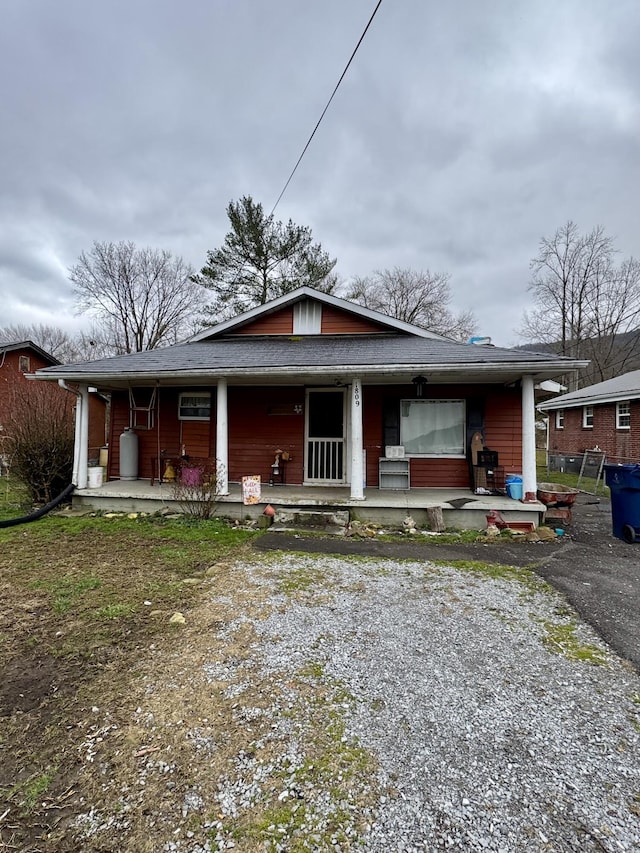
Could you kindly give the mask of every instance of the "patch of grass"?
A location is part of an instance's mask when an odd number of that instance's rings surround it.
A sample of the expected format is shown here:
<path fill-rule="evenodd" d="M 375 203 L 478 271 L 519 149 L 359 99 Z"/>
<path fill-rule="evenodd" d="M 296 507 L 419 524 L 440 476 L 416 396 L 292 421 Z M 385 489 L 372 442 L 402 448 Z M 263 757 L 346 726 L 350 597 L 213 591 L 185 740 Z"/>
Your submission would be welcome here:
<path fill-rule="evenodd" d="M 286 850 L 290 853 L 306 853 L 310 850 L 352 849 L 357 845 L 358 807 L 370 808 L 375 797 L 368 781 L 375 778 L 375 764 L 368 752 L 346 735 L 345 710 L 356 701 L 339 681 L 326 678 L 323 667 L 311 662 L 302 672 L 316 671 L 322 682 L 313 686 L 316 692 L 301 699 L 301 705 L 286 714 L 296 722 L 305 721 L 299 735 L 305 758 L 301 765 L 291 766 L 287 761 L 275 776 L 268 798 L 252 811 L 235 819 L 227 831 L 233 840 L 259 842 L 268 853 Z M 304 793 L 309 790 L 323 792 L 320 809 Z"/>
<path fill-rule="evenodd" d="M 97 619 L 103 619 L 110 620 L 122 618 L 131 615 L 134 611 L 133 605 L 128 604 L 111 604 L 98 609 L 95 614 Z"/>
<path fill-rule="evenodd" d="M 14 477 L 6 476 L 0 477 L 0 519 L 9 519 L 19 517 L 30 511 L 29 498 L 28 491 L 24 485 Z"/>
<path fill-rule="evenodd" d="M 81 575 L 66 574 L 62 577 L 43 580 L 35 580 L 29 585 L 34 589 L 42 589 L 49 593 L 52 601 L 53 611 L 58 614 L 64 614 L 69 610 L 73 602 L 86 592 L 99 589 L 101 585 L 101 580 L 93 575 Z"/>
<path fill-rule="evenodd" d="M 543 639 L 545 646 L 551 651 L 562 655 L 571 661 L 580 661 L 603 666 L 607 663 L 607 658 L 604 652 L 594 645 L 580 643 L 576 633 L 576 626 L 574 622 L 570 622 L 562 624 L 542 622 L 546 633 Z"/>
<path fill-rule="evenodd" d="M 7 799 L 18 803 L 21 816 L 26 816 L 32 813 L 39 804 L 43 796 L 49 788 L 55 776 L 56 768 L 31 776 L 28 780 L 15 785 L 5 793 Z"/>
<path fill-rule="evenodd" d="M 520 583 L 530 592 L 549 592 L 553 589 L 531 570 L 527 568 L 489 563 L 471 560 L 467 561 L 454 560 L 452 561 L 432 561 L 434 565 L 445 567 L 449 566 L 459 570 L 484 577 Z"/>
<path fill-rule="evenodd" d="M 326 573 L 312 566 L 305 566 L 284 572 L 278 576 L 278 590 L 283 593 L 289 596 L 293 596 L 298 593 L 306 593 L 312 590 L 319 589 L 325 585 L 327 578 Z"/>

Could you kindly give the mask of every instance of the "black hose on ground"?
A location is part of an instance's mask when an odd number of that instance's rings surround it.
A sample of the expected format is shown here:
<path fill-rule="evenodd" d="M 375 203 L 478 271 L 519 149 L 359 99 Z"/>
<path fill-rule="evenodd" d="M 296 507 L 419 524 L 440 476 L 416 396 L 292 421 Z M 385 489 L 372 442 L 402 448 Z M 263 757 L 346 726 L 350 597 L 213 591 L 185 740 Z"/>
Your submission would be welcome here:
<path fill-rule="evenodd" d="M 73 491 L 75 487 L 73 483 L 68 486 L 55 498 L 44 506 L 26 516 L 5 520 L 0 520 L 0 528 L 5 528 L 31 522 L 39 519 L 48 513 L 66 499 Z"/>

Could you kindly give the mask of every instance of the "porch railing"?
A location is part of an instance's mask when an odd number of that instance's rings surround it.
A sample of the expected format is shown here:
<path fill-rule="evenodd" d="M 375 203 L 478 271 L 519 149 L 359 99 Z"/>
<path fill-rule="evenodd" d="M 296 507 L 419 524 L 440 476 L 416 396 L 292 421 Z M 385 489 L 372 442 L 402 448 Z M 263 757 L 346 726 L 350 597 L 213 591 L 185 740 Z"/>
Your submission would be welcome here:
<path fill-rule="evenodd" d="M 307 482 L 344 482 L 344 438 L 313 438 L 308 440 L 307 447 L 307 467 L 306 478 Z"/>

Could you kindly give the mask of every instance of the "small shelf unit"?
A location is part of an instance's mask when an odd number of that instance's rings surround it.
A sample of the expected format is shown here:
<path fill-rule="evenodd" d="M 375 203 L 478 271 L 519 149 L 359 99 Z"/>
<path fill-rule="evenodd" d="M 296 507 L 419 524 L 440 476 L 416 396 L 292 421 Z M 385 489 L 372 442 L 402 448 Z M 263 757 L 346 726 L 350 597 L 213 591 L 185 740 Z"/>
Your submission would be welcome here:
<path fill-rule="evenodd" d="M 410 460 L 407 458 L 389 458 L 381 457 L 379 460 L 379 489 L 410 490 Z"/>

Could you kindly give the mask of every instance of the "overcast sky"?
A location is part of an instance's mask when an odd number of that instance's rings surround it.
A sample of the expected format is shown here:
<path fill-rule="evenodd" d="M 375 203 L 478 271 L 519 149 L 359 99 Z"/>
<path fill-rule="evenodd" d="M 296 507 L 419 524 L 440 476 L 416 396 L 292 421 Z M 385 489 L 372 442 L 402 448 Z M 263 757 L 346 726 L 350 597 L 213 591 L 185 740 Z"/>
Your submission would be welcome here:
<path fill-rule="evenodd" d="M 623 256 L 640 254 L 638 226 L 640 197 L 640 4 L 635 0 L 385 0 L 275 216 L 311 227 L 314 236 L 338 261 L 336 270 L 344 280 L 395 265 L 451 274 L 453 308 L 473 310 L 481 331 L 503 346 L 518 343 L 517 329 L 528 300 L 529 262 L 542 238 L 571 218 L 585 231 L 602 223 Z M 247 193 L 271 210 L 376 4 L 376 0 L 88 0 L 3 0 L 0 30 L 0 266 L 1 324 L 44 322 L 77 329 L 67 269 L 95 241 L 128 241 L 172 251 L 199 269 L 228 231 L 227 204 Z"/>

